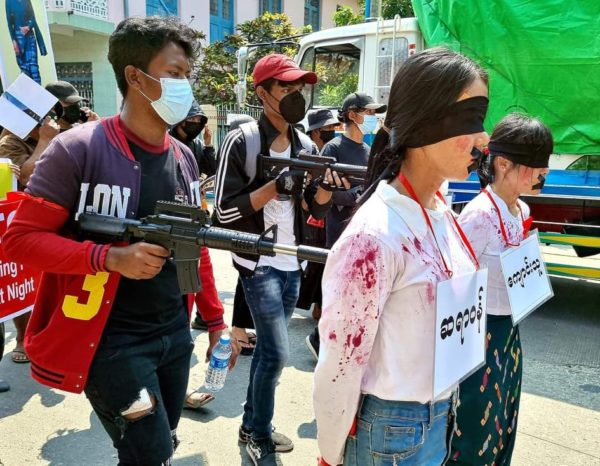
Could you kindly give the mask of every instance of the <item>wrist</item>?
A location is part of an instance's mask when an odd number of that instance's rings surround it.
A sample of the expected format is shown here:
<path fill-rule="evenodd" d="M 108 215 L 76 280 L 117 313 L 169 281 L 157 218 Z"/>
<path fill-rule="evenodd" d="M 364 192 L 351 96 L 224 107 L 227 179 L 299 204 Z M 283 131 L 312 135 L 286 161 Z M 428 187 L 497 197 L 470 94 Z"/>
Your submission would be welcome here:
<path fill-rule="evenodd" d="M 314 199 L 317 204 L 324 205 L 330 202 L 331 201 L 333 192 L 332 191 L 328 191 L 324 189 L 321 187 L 319 187 L 316 192 L 315 197 Z"/>
<path fill-rule="evenodd" d="M 104 256 L 103 269 L 109 272 L 115 272 L 118 270 L 120 258 L 120 248 L 111 245 L 106 251 Z"/>
<path fill-rule="evenodd" d="M 109 244 L 103 246 L 101 252 L 100 251 L 99 265 L 100 263 L 99 271 L 104 272 L 110 272 L 106 267 L 106 257 L 108 253 L 108 252 L 111 248 L 113 246 Z"/>
<path fill-rule="evenodd" d="M 207 328 L 208 333 L 214 333 L 216 332 L 223 333 L 228 330 L 228 325 L 223 322 L 219 323 L 217 323 L 212 325 L 208 325 L 208 330 Z"/>

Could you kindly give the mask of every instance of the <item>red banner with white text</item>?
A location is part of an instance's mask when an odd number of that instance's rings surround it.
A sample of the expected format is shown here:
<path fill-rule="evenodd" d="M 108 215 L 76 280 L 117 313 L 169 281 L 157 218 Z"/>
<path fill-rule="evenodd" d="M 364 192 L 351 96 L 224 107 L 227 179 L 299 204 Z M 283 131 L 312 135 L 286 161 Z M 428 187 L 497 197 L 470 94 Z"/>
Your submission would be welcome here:
<path fill-rule="evenodd" d="M 31 310 L 35 300 L 36 292 L 39 282 L 40 272 L 31 269 L 6 259 L 0 239 L 0 322 L 10 319 Z M 19 200 L 11 201 L 9 195 L 9 200 L 0 202 L 0 237 L 4 234 L 13 217 L 19 205 Z"/>

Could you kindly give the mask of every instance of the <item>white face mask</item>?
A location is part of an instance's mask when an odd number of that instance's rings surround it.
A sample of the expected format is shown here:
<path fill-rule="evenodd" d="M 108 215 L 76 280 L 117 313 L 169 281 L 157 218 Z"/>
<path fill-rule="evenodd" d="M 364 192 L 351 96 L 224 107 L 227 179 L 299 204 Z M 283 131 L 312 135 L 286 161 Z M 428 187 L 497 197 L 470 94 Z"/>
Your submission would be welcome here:
<path fill-rule="evenodd" d="M 150 101 L 152 106 L 158 115 L 169 125 L 174 125 L 182 121 L 186 118 L 194 99 L 193 92 L 190 84 L 187 79 L 164 78 L 157 79 L 140 70 L 144 74 L 155 81 L 160 82 L 162 91 L 161 96 L 158 100 L 153 101 L 149 98 L 140 90 L 140 93 Z"/>
<path fill-rule="evenodd" d="M 364 115 L 363 123 L 357 123 L 357 125 L 363 134 L 364 135 L 373 133 L 377 126 L 378 119 L 376 115 Z"/>

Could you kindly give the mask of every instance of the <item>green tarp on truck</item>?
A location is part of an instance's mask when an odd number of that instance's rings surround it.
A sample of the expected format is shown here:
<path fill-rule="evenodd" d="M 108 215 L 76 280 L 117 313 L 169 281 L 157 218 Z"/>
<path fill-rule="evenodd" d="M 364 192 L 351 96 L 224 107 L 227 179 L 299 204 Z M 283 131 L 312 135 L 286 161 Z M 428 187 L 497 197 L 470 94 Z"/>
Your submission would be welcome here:
<path fill-rule="evenodd" d="M 486 126 L 489 131 L 507 113 L 519 111 L 541 118 L 552 130 L 555 140 L 555 153 L 600 155 L 600 0 L 413 0 L 413 6 L 427 46 L 446 45 L 477 60 L 490 74 L 490 106 Z"/>

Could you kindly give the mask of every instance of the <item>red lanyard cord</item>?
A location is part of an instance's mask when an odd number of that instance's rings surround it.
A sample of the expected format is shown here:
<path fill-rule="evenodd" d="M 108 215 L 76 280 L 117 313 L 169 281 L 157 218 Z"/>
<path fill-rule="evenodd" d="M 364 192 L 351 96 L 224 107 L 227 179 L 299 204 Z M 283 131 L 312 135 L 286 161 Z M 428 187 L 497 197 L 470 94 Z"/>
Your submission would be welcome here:
<path fill-rule="evenodd" d="M 520 245 L 520 243 L 514 244 L 510 242 L 507 234 L 503 220 L 498 206 L 490 192 L 486 188 L 484 191 L 491 202 L 497 213 L 501 231 L 503 238 L 505 242 L 506 246 L 513 246 L 515 247 Z M 519 210 L 523 226 L 525 224 L 525 220 L 521 208 L 517 201 L 517 206 Z"/>
<path fill-rule="evenodd" d="M 425 209 L 419 200 L 412 186 L 403 173 L 398 174 L 399 180 L 414 201 L 418 204 L 421 209 L 426 222 L 433 236 L 439 255 L 441 258 L 446 272 L 451 279 L 453 272 L 448 266 L 443 255 L 436 236 L 429 216 Z M 480 268 L 479 263 L 473 249 L 464 232 L 453 215 L 451 215 L 459 235 L 464 245 L 471 255 L 477 270 Z M 447 203 L 439 191 L 435 194 L 445 204 Z"/>

